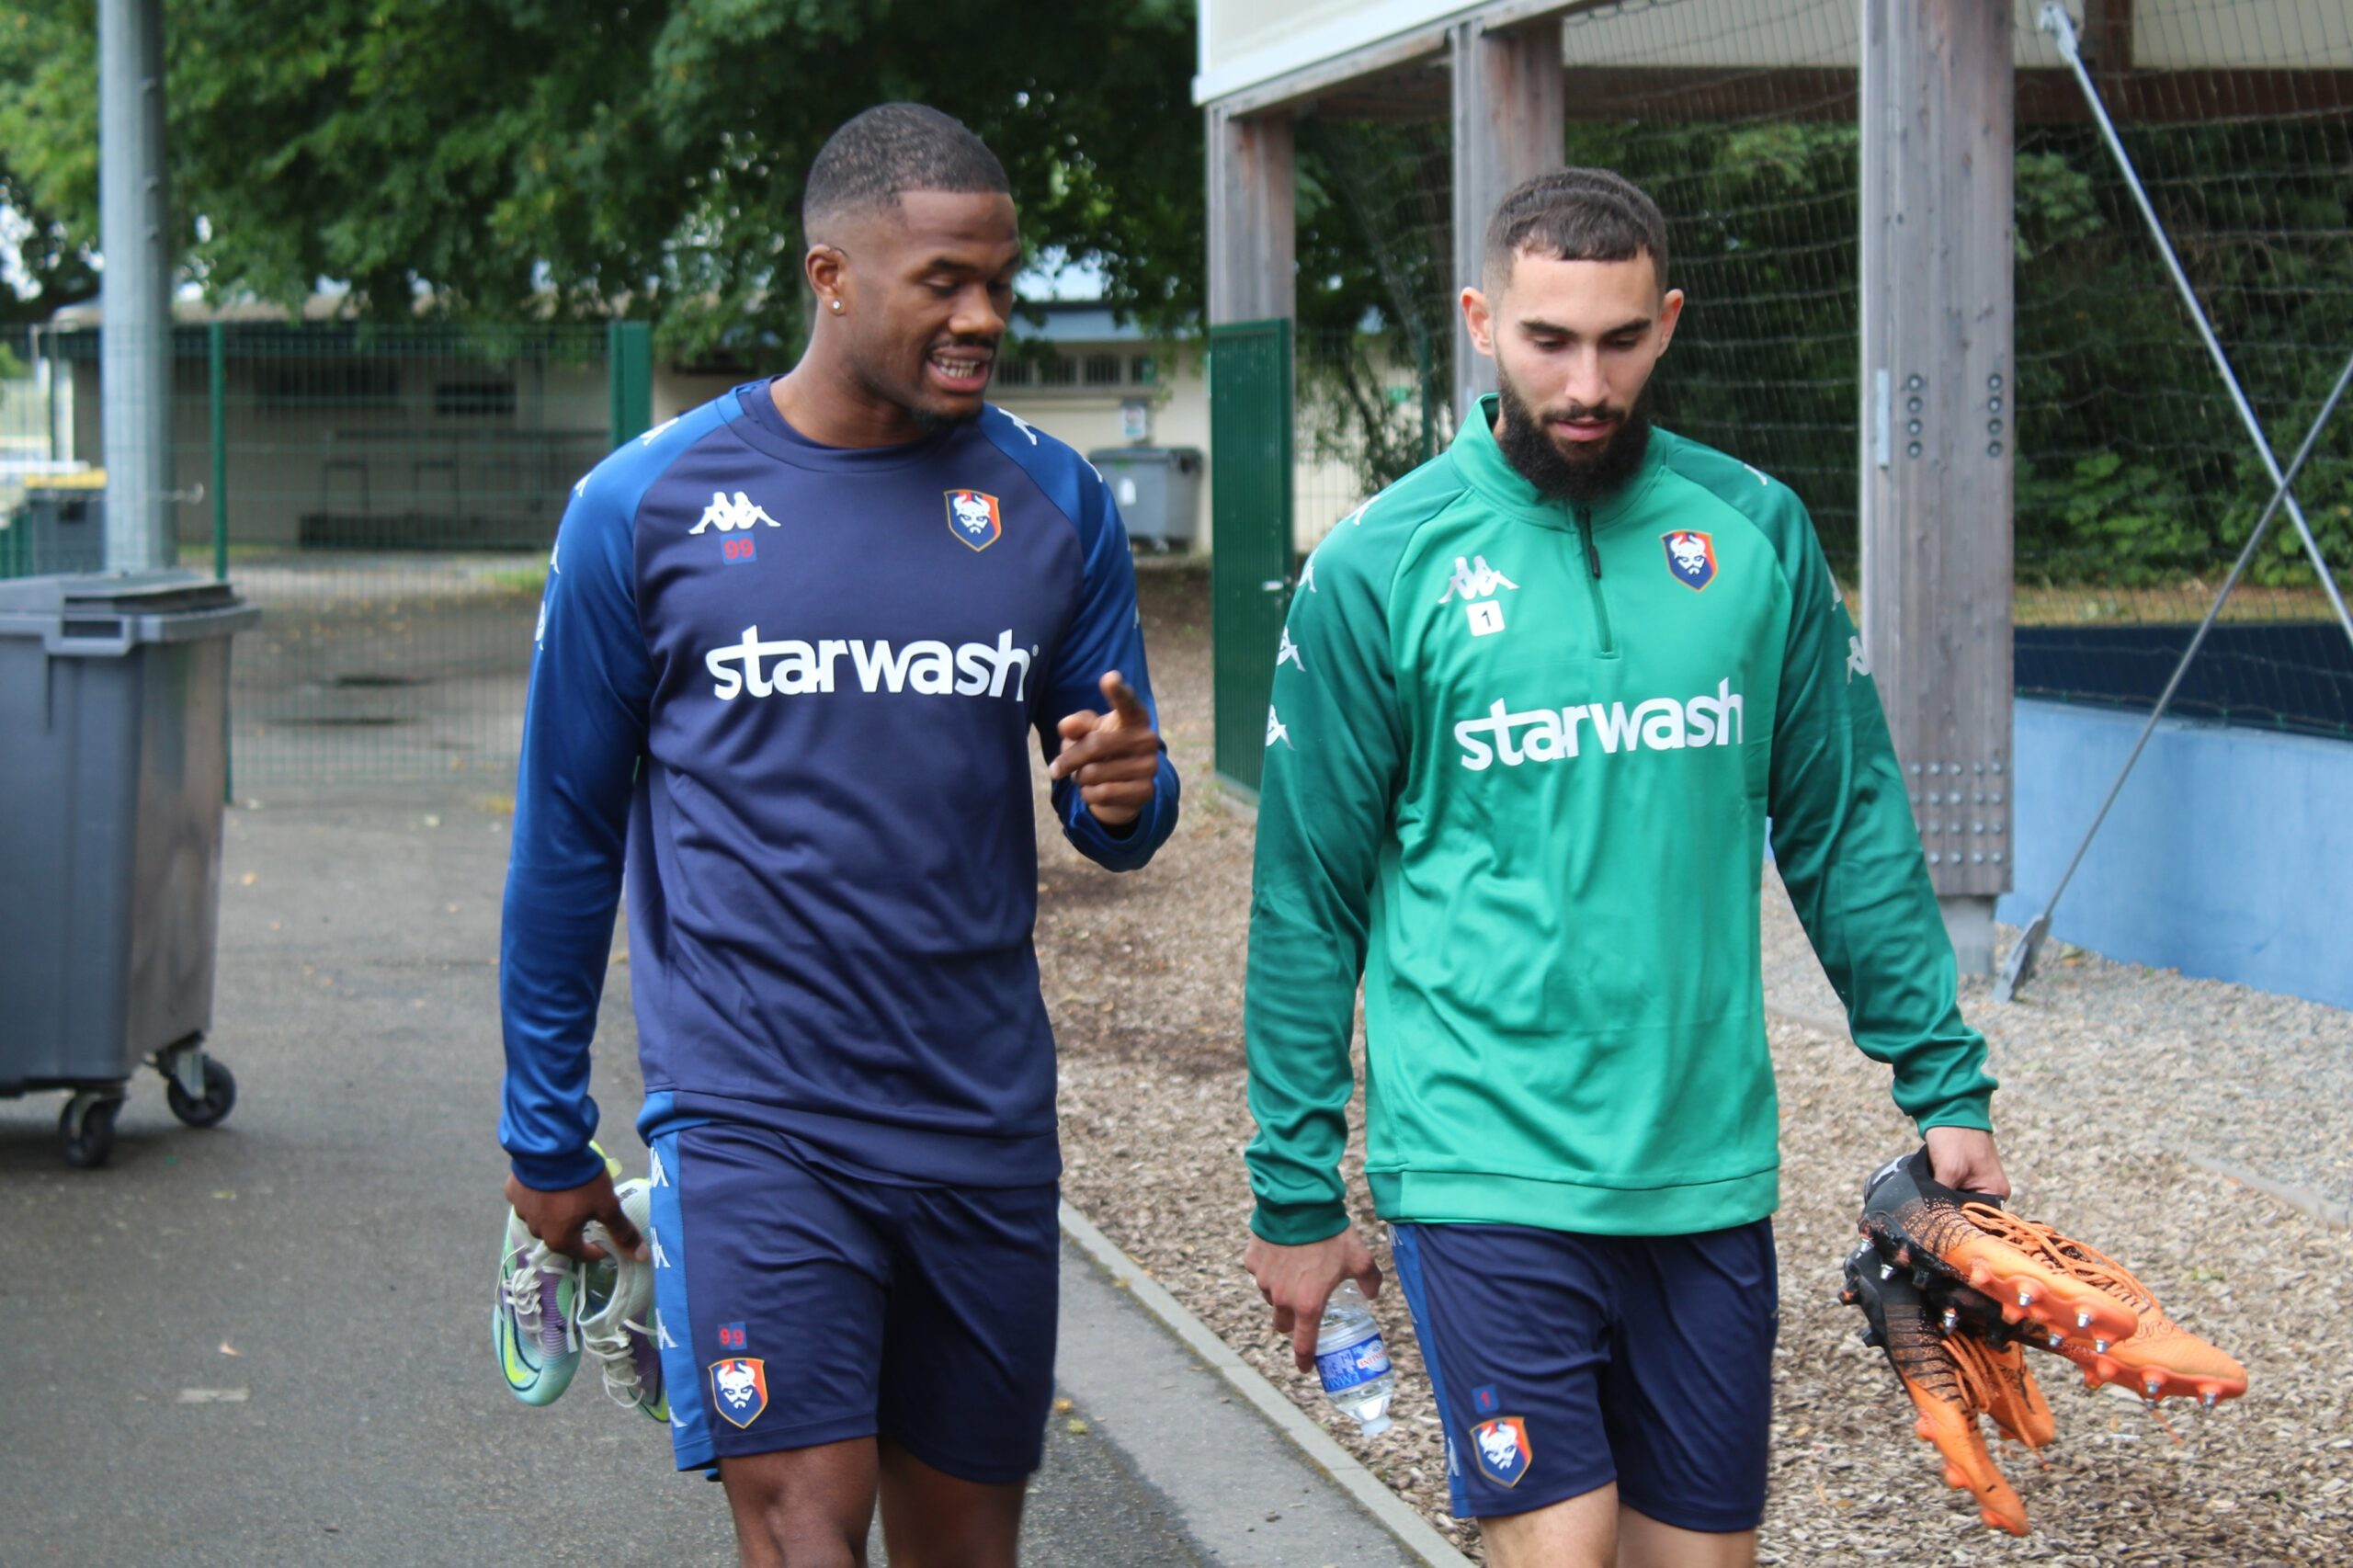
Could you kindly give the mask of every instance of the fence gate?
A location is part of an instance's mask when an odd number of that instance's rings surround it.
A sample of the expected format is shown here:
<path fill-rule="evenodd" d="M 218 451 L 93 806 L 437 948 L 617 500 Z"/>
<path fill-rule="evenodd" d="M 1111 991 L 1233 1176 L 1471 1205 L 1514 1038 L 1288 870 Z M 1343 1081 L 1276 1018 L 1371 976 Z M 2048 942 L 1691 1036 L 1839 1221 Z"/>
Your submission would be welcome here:
<path fill-rule="evenodd" d="M 1255 792 L 1260 781 L 1273 663 L 1292 576 L 1293 409 L 1292 324 L 1287 317 L 1216 326 L 1210 329 L 1211 445 L 1212 503 L 1212 610 L 1216 770 L 1223 780 Z"/>

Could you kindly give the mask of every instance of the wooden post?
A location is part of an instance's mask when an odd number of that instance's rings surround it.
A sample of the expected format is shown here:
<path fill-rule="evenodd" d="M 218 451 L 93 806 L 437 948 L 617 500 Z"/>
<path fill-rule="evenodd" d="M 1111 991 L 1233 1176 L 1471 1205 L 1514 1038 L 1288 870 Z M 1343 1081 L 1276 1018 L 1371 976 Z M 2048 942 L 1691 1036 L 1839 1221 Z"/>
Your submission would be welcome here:
<path fill-rule="evenodd" d="M 2013 19 L 2008 0 L 1865 0 L 1861 85 L 1861 528 L 1864 651 L 1879 684 L 1929 867 L 1964 973 L 1991 971 L 1993 901 L 2012 886 L 2012 506 L 2016 395 L 2013 298 Z"/>
<path fill-rule="evenodd" d="M 1565 117 L 1561 25 L 1556 17 L 1507 30 L 1486 31 L 1475 18 L 1458 23 L 1450 31 L 1454 285 L 1458 289 L 1480 281 L 1485 229 L 1502 198 L 1524 180 L 1563 164 Z M 1458 311 L 1454 326 L 1454 386 L 1458 414 L 1465 417 L 1479 397 L 1495 386 L 1493 362 L 1473 349 Z"/>
<path fill-rule="evenodd" d="M 1293 124 L 1287 113 L 1277 111 L 1240 118 L 1214 106 L 1208 109 L 1208 299 L 1211 325 L 1296 315 L 1295 157 Z"/>

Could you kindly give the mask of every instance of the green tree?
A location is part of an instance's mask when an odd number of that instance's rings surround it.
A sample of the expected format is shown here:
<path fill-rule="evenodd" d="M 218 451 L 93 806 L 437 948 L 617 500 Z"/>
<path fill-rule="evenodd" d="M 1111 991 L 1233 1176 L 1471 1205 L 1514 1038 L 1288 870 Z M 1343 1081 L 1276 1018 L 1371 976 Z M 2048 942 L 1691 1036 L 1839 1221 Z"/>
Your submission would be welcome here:
<path fill-rule="evenodd" d="M 1200 120 L 1188 101 L 1194 21 L 1190 0 L 1127 0 L 1044 15 L 1021 0 L 976 0 L 953 7 L 871 0 L 166 0 L 165 17 L 175 228 L 187 273 L 218 294 L 247 290 L 290 304 L 324 278 L 347 280 L 362 312 L 394 319 L 426 307 L 460 317 L 629 315 L 655 320 L 666 351 L 685 357 L 723 347 L 756 352 L 797 341 L 801 321 L 797 211 L 801 177 L 825 135 L 859 108 L 892 98 L 921 98 L 967 120 L 1006 162 L 1032 246 L 1099 265 L 1115 305 L 1162 323 L 1190 317 L 1200 303 Z M 87 286 L 96 235 L 95 32 L 87 0 L 22 0 L 0 8 L 0 196 L 39 226 L 30 269 L 41 314 Z"/>

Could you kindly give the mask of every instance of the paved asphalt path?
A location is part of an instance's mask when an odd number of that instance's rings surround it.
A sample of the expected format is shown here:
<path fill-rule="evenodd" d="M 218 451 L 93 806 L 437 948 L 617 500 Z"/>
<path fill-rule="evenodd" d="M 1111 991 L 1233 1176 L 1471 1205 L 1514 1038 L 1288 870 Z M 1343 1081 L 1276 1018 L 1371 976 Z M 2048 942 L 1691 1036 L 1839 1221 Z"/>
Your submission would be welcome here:
<path fill-rule="evenodd" d="M 224 1127 L 199 1132 L 175 1123 L 152 1073 L 134 1082 L 110 1167 L 81 1173 L 61 1165 L 53 1132 L 59 1096 L 0 1102 L 0 1186 L 9 1245 L 0 1274 L 0 1564 L 657 1564 L 732 1562 L 731 1533 L 717 1487 L 670 1471 L 665 1431 L 602 1402 L 591 1372 L 552 1408 L 526 1410 L 497 1383 L 485 1334 L 504 1161 L 494 1144 L 500 1056 L 494 985 L 508 806 L 454 779 L 447 787 L 366 800 L 282 794 L 228 814 L 214 1049 L 237 1074 L 242 1099 Z M 1055 1418 L 1026 1519 L 1025 1562 L 1098 1568 L 1210 1563 L 1393 1565 L 1408 1561 L 1393 1541 L 1128 1299 L 1066 1250 L 1062 1381 L 1076 1406 Z M 639 1099 L 624 960 L 616 961 L 595 1077 L 612 1150 L 641 1168 L 644 1154 L 627 1125 Z"/>

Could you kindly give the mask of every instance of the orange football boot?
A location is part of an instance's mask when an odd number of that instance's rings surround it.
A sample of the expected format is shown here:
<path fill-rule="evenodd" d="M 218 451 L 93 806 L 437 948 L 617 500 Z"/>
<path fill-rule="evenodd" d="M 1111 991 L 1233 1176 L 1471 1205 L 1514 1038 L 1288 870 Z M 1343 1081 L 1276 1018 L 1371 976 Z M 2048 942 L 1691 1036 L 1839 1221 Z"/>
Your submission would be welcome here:
<path fill-rule="evenodd" d="M 2042 1344 L 2084 1369 L 2086 1387 L 2120 1383 L 2152 1402 L 2166 1396 L 2197 1397 L 2204 1407 L 2244 1394 L 2248 1381 L 2245 1367 L 2208 1341 L 2175 1324 L 2148 1289 L 2113 1258 L 2038 1223 L 1995 1210 L 1991 1214 L 1971 1213 L 1972 1221 L 2022 1249 L 2037 1248 L 2076 1278 L 2133 1309 L 2138 1321 L 2135 1332 L 2118 1342 L 2087 1346 L 2063 1335 Z"/>
<path fill-rule="evenodd" d="M 1936 1183 L 1925 1147 L 1911 1156 L 1889 1162 L 1867 1183 L 1861 1231 L 1901 1267 L 1917 1266 L 1969 1286 L 1995 1301 L 2006 1322 L 2015 1324 L 2030 1320 L 2048 1332 L 2091 1339 L 2100 1353 L 2137 1333 L 2141 1321 L 2131 1302 L 2077 1275 L 2075 1259 L 2058 1249 L 2066 1239 L 2042 1226 L 2018 1221 L 1994 1203 Z"/>
<path fill-rule="evenodd" d="M 1863 1338 L 1884 1350 L 1917 1415 L 1914 1432 L 1938 1449 L 1947 1484 L 1974 1496 L 1984 1525 L 2019 1537 L 2029 1533 L 2025 1506 L 1995 1464 L 1977 1417 L 1998 1410 L 1997 1423 L 2023 1439 L 2029 1431 L 2050 1437 L 2050 1411 L 2021 1364 L 2012 1383 L 1995 1367 L 1999 1355 L 1968 1335 L 1945 1336 L 1932 1327 L 1927 1303 L 1906 1273 L 1880 1259 L 1873 1249 L 1865 1245 L 1846 1262 L 1847 1287 L 1841 1299 L 1861 1306 L 1870 1325 Z"/>

